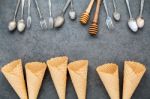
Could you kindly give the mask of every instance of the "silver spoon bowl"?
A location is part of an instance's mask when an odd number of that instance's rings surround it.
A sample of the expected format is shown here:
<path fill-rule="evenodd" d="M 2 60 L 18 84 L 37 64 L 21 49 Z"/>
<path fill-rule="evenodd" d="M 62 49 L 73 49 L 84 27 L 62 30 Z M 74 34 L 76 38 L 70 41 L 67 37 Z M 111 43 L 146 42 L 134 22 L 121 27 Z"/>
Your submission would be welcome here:
<path fill-rule="evenodd" d="M 64 7 L 64 8 L 61 14 L 54 19 L 54 27 L 57 28 L 61 27 L 64 23 L 65 20 L 64 15 L 66 11 L 66 10 L 68 7 L 71 1 L 72 0 L 68 0 Z"/>
<path fill-rule="evenodd" d="M 120 13 L 115 11 L 113 14 L 114 19 L 117 21 L 119 21 L 121 16 Z"/>
<path fill-rule="evenodd" d="M 143 17 L 138 17 L 136 21 L 139 28 L 143 28 L 144 26 L 144 22 L 145 24 L 144 19 Z"/>
<path fill-rule="evenodd" d="M 137 32 L 138 31 L 138 27 L 136 21 L 137 20 L 131 19 L 128 20 L 128 25 L 130 29 L 134 32 Z"/>

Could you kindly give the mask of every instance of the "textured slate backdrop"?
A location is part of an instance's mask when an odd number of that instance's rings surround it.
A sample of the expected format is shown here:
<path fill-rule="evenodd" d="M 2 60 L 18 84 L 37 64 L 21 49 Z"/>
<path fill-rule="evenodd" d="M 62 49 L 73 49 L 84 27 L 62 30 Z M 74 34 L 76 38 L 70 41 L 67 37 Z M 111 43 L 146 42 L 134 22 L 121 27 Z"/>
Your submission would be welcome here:
<path fill-rule="evenodd" d="M 90 0 L 74 0 L 74 4 L 78 15 L 78 19 L 73 22 L 69 20 L 68 11 L 65 16 L 66 21 L 63 27 L 59 29 L 50 30 L 46 31 L 42 31 L 39 25 L 39 20 L 35 9 L 32 1 L 32 22 L 33 22 L 31 30 L 27 30 L 23 33 L 13 32 L 15 33 L 9 33 L 7 27 L 9 20 L 11 20 L 17 0 L 0 0 L 0 67 L 7 63 L 15 59 L 21 58 L 23 61 L 23 65 L 27 62 L 36 61 L 44 61 L 52 57 L 63 55 L 67 55 L 71 61 L 82 59 L 88 59 L 89 61 L 88 83 L 87 94 L 87 99 L 109 99 L 105 89 L 96 72 L 95 69 L 98 65 L 109 62 L 114 62 L 119 64 L 120 74 L 120 92 L 122 92 L 122 82 L 123 60 L 133 60 L 138 61 L 146 65 L 147 71 L 135 93 L 131 99 L 150 99 L 150 93 L 149 95 L 150 87 L 150 70 L 149 72 L 150 66 L 150 23 L 149 19 L 150 13 L 150 0 L 145 0 L 144 16 L 145 20 L 145 28 L 136 33 L 132 33 L 127 26 L 128 14 L 127 9 L 125 4 L 125 0 L 117 0 L 117 4 L 120 12 L 122 16 L 119 23 L 114 22 L 116 28 L 112 31 L 108 31 L 105 25 L 105 12 L 104 7 L 102 4 L 100 15 L 100 23 L 99 32 L 96 37 L 91 37 L 87 32 L 89 25 L 85 26 L 80 25 L 79 20 L 80 14 L 84 11 L 88 4 Z M 47 69 L 39 95 L 38 99 L 58 99 L 56 92 L 49 74 Z M 0 99 L 19 99 L 4 77 L 0 73 Z M 53 6 L 53 17 L 59 14 L 66 0 L 52 0 Z M 68 75 L 67 86 L 67 92 L 66 99 L 77 99 L 76 94 L 74 90 L 69 76 Z M 131 7 L 134 17 L 138 16 L 140 0 L 131 0 Z M 48 21 L 48 6 L 47 4 L 48 0 L 38 0 L 42 9 L 44 16 Z M 109 10 L 112 14 L 112 0 L 107 0 L 109 6 Z M 27 13 L 27 4 L 25 9 L 26 9 L 25 13 Z M 92 12 L 94 12 L 94 8 Z"/>

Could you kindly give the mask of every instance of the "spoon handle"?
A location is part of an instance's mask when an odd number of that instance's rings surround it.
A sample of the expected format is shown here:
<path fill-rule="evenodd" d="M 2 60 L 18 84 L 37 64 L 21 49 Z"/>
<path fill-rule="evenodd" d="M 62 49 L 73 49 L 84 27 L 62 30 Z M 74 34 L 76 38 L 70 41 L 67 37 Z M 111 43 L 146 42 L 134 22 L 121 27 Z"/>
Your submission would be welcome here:
<path fill-rule="evenodd" d="M 66 10 L 71 2 L 71 0 L 68 0 L 63 9 L 63 15 L 66 11 Z"/>
<path fill-rule="evenodd" d="M 141 18 L 142 16 L 144 5 L 144 0 L 141 0 L 141 4 L 140 13 Z"/>
<path fill-rule="evenodd" d="M 25 0 L 22 0 L 22 4 L 21 15 L 22 20 L 23 19 L 24 11 L 24 6 Z"/>
<path fill-rule="evenodd" d="M 37 0 L 35 0 L 35 4 L 39 15 L 40 19 L 42 19 L 42 15 L 38 4 Z"/>
<path fill-rule="evenodd" d="M 51 0 L 49 0 L 49 10 L 50 18 L 52 15 L 52 7 Z"/>
<path fill-rule="evenodd" d="M 71 4 L 69 5 L 71 5 L 71 9 L 74 9 L 73 4 L 73 0 L 71 0 Z"/>
<path fill-rule="evenodd" d="M 117 8 L 115 0 L 113 0 L 113 4 L 115 12 L 117 9 Z"/>
<path fill-rule="evenodd" d="M 18 0 L 17 5 L 15 10 L 14 19 L 15 20 L 17 15 L 20 4 L 21 0 Z"/>
<path fill-rule="evenodd" d="M 30 12 L 31 4 L 31 0 L 28 0 L 28 16 L 30 16 Z"/>
<path fill-rule="evenodd" d="M 109 16 L 108 8 L 107 7 L 106 0 L 103 0 L 104 7 L 106 12 L 107 16 Z"/>
<path fill-rule="evenodd" d="M 97 0 L 96 10 L 94 16 L 93 22 L 98 23 L 99 14 L 101 3 L 102 0 Z"/>
<path fill-rule="evenodd" d="M 91 10 L 95 0 L 91 0 L 86 10 L 87 13 L 90 13 Z"/>
<path fill-rule="evenodd" d="M 133 18 L 132 15 L 130 8 L 129 2 L 130 1 L 126 0 L 127 7 L 129 12 L 130 18 L 130 19 Z"/>

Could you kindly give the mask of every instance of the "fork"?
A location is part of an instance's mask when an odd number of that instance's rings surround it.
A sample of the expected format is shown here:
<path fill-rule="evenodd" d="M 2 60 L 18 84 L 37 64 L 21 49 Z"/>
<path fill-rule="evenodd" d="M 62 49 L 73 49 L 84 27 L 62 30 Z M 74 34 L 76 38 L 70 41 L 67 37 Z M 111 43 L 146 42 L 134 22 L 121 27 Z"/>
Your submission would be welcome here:
<path fill-rule="evenodd" d="M 40 18 L 40 23 L 41 27 L 43 30 L 48 28 L 47 27 L 46 21 L 43 17 L 40 10 L 37 0 L 35 0 L 36 7 Z"/>
<path fill-rule="evenodd" d="M 106 2 L 106 0 L 103 0 L 104 5 L 107 16 L 106 19 L 106 24 L 108 28 L 109 29 L 113 29 L 114 26 L 113 23 L 112 19 L 109 14 Z"/>

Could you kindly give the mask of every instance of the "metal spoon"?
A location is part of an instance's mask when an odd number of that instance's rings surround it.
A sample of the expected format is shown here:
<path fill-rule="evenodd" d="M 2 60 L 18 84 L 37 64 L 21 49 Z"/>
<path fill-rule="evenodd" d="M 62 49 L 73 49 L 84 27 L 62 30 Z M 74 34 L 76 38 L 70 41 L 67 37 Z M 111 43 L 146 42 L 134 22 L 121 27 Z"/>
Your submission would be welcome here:
<path fill-rule="evenodd" d="M 76 18 L 76 13 L 73 6 L 73 0 L 71 0 L 71 8 L 69 12 L 69 16 L 71 20 L 75 20 Z"/>
<path fill-rule="evenodd" d="M 109 14 L 106 2 L 107 1 L 103 0 L 104 5 L 107 16 L 106 20 L 106 24 L 108 28 L 109 29 L 113 29 L 114 25 L 113 26 L 113 22 Z"/>
<path fill-rule="evenodd" d="M 40 10 L 37 0 L 34 0 L 35 2 L 36 7 L 38 12 L 39 18 L 40 16 L 40 23 L 41 27 L 43 30 L 48 28 L 47 27 L 46 21 L 43 17 Z"/>
<path fill-rule="evenodd" d="M 140 13 L 136 21 L 139 28 L 143 28 L 144 26 L 144 18 L 142 16 L 144 4 L 144 0 L 141 0 L 141 2 Z"/>
<path fill-rule="evenodd" d="M 114 11 L 113 16 L 116 21 L 119 21 L 121 16 L 119 12 L 118 13 L 117 8 L 115 0 L 113 0 Z"/>
<path fill-rule="evenodd" d="M 17 28 L 19 32 L 23 32 L 24 31 L 26 26 L 25 25 L 24 18 L 23 20 L 24 10 L 24 6 L 25 0 L 22 0 L 21 15 L 21 19 L 18 21 Z"/>
<path fill-rule="evenodd" d="M 66 10 L 68 7 L 71 1 L 72 0 L 68 0 L 63 9 L 63 10 L 60 15 L 55 18 L 54 21 L 54 27 L 59 28 L 57 27 L 61 27 L 64 23 L 65 19 L 64 20 L 64 15 L 66 11 Z"/>
<path fill-rule="evenodd" d="M 136 21 L 132 16 L 132 14 L 130 8 L 129 2 L 130 1 L 126 0 L 126 2 L 129 14 L 130 19 L 128 21 L 128 25 L 130 29 L 134 32 L 137 32 L 138 31 L 138 27 L 136 23 Z"/>
<path fill-rule="evenodd" d="M 49 15 L 50 13 L 49 22 L 50 28 L 52 29 L 54 25 L 54 20 L 52 16 L 52 7 L 51 0 L 49 0 Z"/>
<path fill-rule="evenodd" d="M 16 18 L 20 4 L 20 1 L 22 0 L 18 0 L 16 7 L 14 16 L 12 21 L 9 22 L 8 27 L 9 31 L 14 31 L 16 28 L 17 27 Z"/>
<path fill-rule="evenodd" d="M 30 12 L 31 8 L 30 10 L 31 6 L 31 0 L 28 0 L 28 11 L 27 24 L 27 28 L 30 28 L 31 26 L 31 21 L 32 23 L 31 18 L 31 13 Z"/>

